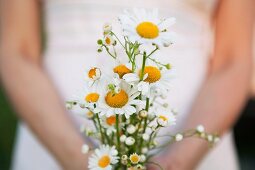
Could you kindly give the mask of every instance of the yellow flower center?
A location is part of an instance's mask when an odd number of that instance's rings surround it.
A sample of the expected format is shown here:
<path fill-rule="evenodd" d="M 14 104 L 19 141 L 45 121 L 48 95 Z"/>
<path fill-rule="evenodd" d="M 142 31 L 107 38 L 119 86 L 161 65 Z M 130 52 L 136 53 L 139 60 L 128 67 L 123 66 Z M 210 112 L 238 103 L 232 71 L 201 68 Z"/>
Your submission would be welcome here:
<path fill-rule="evenodd" d="M 167 121 L 168 119 L 168 118 L 162 115 L 161 115 L 158 117 L 164 121 Z"/>
<path fill-rule="evenodd" d="M 97 93 L 90 93 L 85 97 L 85 101 L 89 102 L 93 102 L 93 103 L 98 101 L 99 97 L 99 94 Z"/>
<path fill-rule="evenodd" d="M 116 116 L 111 116 L 107 118 L 106 119 L 106 123 L 111 126 L 115 125 L 116 121 Z"/>
<path fill-rule="evenodd" d="M 94 78 L 95 75 L 96 77 L 96 70 L 99 69 L 95 67 L 91 69 L 90 69 L 88 73 L 88 77 L 92 79 Z"/>
<path fill-rule="evenodd" d="M 133 72 L 132 71 L 124 65 L 123 64 L 121 65 L 116 66 L 113 70 L 115 74 L 116 72 L 119 76 L 121 79 L 125 74 L 129 73 Z"/>
<path fill-rule="evenodd" d="M 115 93 L 111 91 L 107 93 L 106 97 L 105 98 L 106 103 L 111 107 L 116 108 L 121 108 L 127 104 L 128 100 L 128 94 L 123 90 L 122 89 L 119 93 Z"/>
<path fill-rule="evenodd" d="M 159 33 L 159 29 L 158 26 L 151 22 L 143 22 L 139 24 L 136 28 L 137 33 L 142 37 L 145 38 L 149 39 L 153 39 L 157 37 L 158 37 Z"/>
<path fill-rule="evenodd" d="M 144 69 L 144 74 L 148 74 L 148 76 L 144 81 L 146 82 L 153 83 L 157 81 L 161 78 L 161 74 L 160 70 L 156 67 L 152 66 L 146 66 Z"/>
<path fill-rule="evenodd" d="M 108 45 L 112 44 L 111 43 L 111 39 L 108 37 L 105 38 L 105 43 Z"/>
<path fill-rule="evenodd" d="M 101 168 L 106 168 L 110 163 L 110 157 L 107 155 L 105 155 L 101 157 L 98 161 L 98 166 Z"/>
<path fill-rule="evenodd" d="M 139 162 L 140 161 L 140 157 L 136 154 L 134 154 L 130 156 L 130 159 L 133 164 L 135 164 Z"/>
<path fill-rule="evenodd" d="M 92 118 L 94 114 L 93 112 L 89 111 L 85 114 L 87 114 L 87 117 Z"/>

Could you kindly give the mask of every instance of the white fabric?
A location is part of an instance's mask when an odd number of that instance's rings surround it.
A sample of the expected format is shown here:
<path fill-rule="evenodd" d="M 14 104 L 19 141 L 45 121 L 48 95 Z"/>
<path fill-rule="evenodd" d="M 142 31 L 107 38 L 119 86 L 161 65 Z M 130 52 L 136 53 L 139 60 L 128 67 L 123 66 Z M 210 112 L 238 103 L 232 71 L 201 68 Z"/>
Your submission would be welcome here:
<path fill-rule="evenodd" d="M 173 29 L 178 33 L 178 40 L 174 46 L 162 50 L 162 60 L 170 62 L 176 70 L 177 74 L 176 78 L 173 82 L 173 89 L 169 95 L 169 104 L 179 110 L 179 114 L 177 123 L 181 124 L 186 114 L 188 114 L 193 101 L 204 79 L 210 54 L 211 34 L 209 27 L 209 18 L 214 5 L 214 1 L 192 0 L 128 0 L 123 1 L 119 0 L 109 0 L 105 1 L 97 0 L 46 0 L 44 10 L 45 16 L 47 39 L 47 44 L 44 59 L 45 70 L 46 70 L 59 91 L 64 101 L 71 98 L 81 87 L 85 70 L 93 66 L 102 66 L 107 69 L 111 60 L 108 56 L 96 53 L 96 40 L 101 37 L 102 29 L 102 25 L 106 22 L 113 22 L 114 29 L 118 29 L 116 17 L 125 9 L 134 7 L 158 8 L 162 16 L 176 16 L 177 22 Z M 14 170 L 55 170 L 60 169 L 57 163 L 41 144 L 37 140 L 24 123 L 20 124 L 13 167 Z M 221 143 L 213 150 L 208 155 L 201 164 L 199 169 L 204 170 L 233 170 L 238 169 L 235 152 L 233 145 L 231 133 L 224 137 Z"/>

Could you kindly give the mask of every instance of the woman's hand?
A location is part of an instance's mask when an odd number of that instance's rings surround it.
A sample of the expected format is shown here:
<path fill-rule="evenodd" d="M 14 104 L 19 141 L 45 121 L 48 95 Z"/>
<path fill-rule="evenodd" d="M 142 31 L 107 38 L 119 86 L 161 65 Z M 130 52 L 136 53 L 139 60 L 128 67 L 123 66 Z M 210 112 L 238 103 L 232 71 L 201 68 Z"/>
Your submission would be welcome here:
<path fill-rule="evenodd" d="M 165 170 L 177 170 L 178 168 L 173 166 L 171 162 L 167 156 L 168 155 L 161 155 L 159 156 L 158 156 L 154 158 L 152 158 L 149 162 L 151 163 L 148 163 L 148 167 L 147 165 L 148 170 L 160 170 L 161 168 Z"/>

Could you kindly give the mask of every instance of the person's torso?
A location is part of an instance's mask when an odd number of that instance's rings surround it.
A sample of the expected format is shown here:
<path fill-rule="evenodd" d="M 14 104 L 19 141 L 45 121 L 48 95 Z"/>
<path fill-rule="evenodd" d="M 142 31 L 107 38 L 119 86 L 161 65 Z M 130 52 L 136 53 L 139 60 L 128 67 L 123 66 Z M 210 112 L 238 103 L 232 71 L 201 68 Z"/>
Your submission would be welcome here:
<path fill-rule="evenodd" d="M 161 16 L 168 17 L 176 17 L 177 22 L 173 28 L 178 36 L 176 43 L 171 47 L 162 50 L 162 60 L 169 62 L 175 67 L 176 73 L 176 77 L 173 83 L 173 87 L 169 95 L 169 105 L 178 109 L 180 113 L 179 120 L 187 113 L 194 98 L 206 74 L 211 43 L 210 18 L 214 3 L 208 3 L 215 1 L 189 0 L 159 0 L 155 1 L 143 0 L 110 0 L 106 1 L 98 0 L 47 0 L 44 7 L 45 17 L 46 34 L 47 43 L 44 58 L 45 67 L 63 98 L 67 101 L 81 89 L 86 69 L 95 66 L 111 69 L 108 66 L 111 61 L 107 55 L 97 53 L 97 39 L 102 36 L 102 27 L 104 23 L 109 22 L 113 24 L 113 29 L 120 33 L 117 18 L 120 13 L 125 9 L 132 9 L 133 7 L 144 8 L 158 8 Z"/>

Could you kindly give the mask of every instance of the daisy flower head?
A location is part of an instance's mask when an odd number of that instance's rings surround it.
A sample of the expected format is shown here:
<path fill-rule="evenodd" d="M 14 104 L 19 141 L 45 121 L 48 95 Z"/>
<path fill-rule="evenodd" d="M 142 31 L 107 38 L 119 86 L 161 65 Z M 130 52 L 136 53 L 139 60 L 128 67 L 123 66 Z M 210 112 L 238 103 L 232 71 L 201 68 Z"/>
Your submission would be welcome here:
<path fill-rule="evenodd" d="M 156 114 L 157 118 L 156 118 L 158 125 L 162 126 L 163 127 L 173 125 L 177 124 L 176 123 L 176 117 L 172 112 L 167 110 L 168 109 L 164 109 L 159 107 L 156 112 Z"/>
<path fill-rule="evenodd" d="M 93 153 L 89 159 L 89 166 L 88 164 L 89 169 L 94 170 L 112 170 L 114 164 L 118 163 L 119 156 L 118 158 L 117 154 L 118 156 L 118 152 L 115 147 L 116 146 L 109 147 L 111 146 L 105 145 L 101 145 L 97 150 L 96 148 L 94 155 Z"/>
<path fill-rule="evenodd" d="M 87 108 L 86 116 L 89 118 L 91 118 L 93 117 L 93 113 L 98 113 L 96 106 L 98 102 L 101 95 L 100 94 L 97 89 L 93 88 L 94 87 L 85 86 L 82 91 L 81 91 L 77 94 L 80 94 L 76 97 L 79 104 L 82 109 Z"/>
<path fill-rule="evenodd" d="M 123 76 L 123 79 L 128 83 L 132 85 L 136 85 L 138 89 L 139 92 L 148 97 L 153 94 L 154 95 L 161 93 L 161 94 L 164 93 L 168 92 L 171 79 L 172 79 L 172 74 L 170 70 L 167 70 L 163 68 L 161 70 L 159 67 L 151 65 L 147 65 L 146 67 L 145 65 L 143 72 L 144 75 L 141 81 L 141 74 L 142 70 L 137 71 L 139 72 L 133 73 L 128 73 Z"/>
<path fill-rule="evenodd" d="M 106 115 L 107 117 L 118 114 L 121 115 L 125 114 L 125 117 L 128 119 L 132 114 L 136 113 L 136 109 L 135 107 L 136 105 L 140 105 L 142 104 L 140 100 L 136 99 L 136 97 L 140 94 L 136 89 L 125 82 L 123 81 L 122 80 L 119 86 L 120 88 L 118 92 L 116 92 L 113 90 L 109 89 L 104 95 L 101 99 L 98 105 L 98 109 L 102 112 L 100 112 L 100 116 Z"/>
<path fill-rule="evenodd" d="M 106 130 L 107 135 L 110 135 L 114 132 L 116 132 L 116 127 L 115 129 L 116 121 L 116 115 L 113 115 L 108 117 L 104 116 L 100 119 L 102 119 L 102 125 Z"/>
<path fill-rule="evenodd" d="M 140 156 L 136 153 L 132 153 L 134 154 L 131 154 L 129 158 L 132 164 L 138 164 L 140 160 Z"/>
<path fill-rule="evenodd" d="M 101 92 L 102 91 L 106 90 L 107 78 L 104 74 L 103 76 L 102 73 L 100 69 L 96 67 L 93 67 L 91 68 L 87 71 L 87 75 L 86 77 L 87 83 L 90 88 L 94 88 Z"/>
<path fill-rule="evenodd" d="M 124 11 L 124 14 L 120 15 L 119 18 L 125 36 L 126 36 L 133 42 L 137 42 L 140 44 L 155 44 L 159 46 L 168 46 L 173 43 L 175 37 L 173 32 L 169 31 L 169 29 L 175 22 L 175 18 L 161 19 L 159 18 L 157 9 L 150 10 L 140 9 L 133 9 L 133 11 Z"/>
<path fill-rule="evenodd" d="M 106 34 L 104 37 L 104 41 L 103 41 L 106 46 L 109 46 L 117 44 L 116 43 L 116 41 L 111 34 Z"/>
<path fill-rule="evenodd" d="M 123 64 L 118 64 L 120 65 L 115 66 L 113 70 L 114 73 L 118 74 L 120 78 L 123 78 L 124 75 L 130 73 L 132 73 L 132 71 L 127 65 Z"/>

